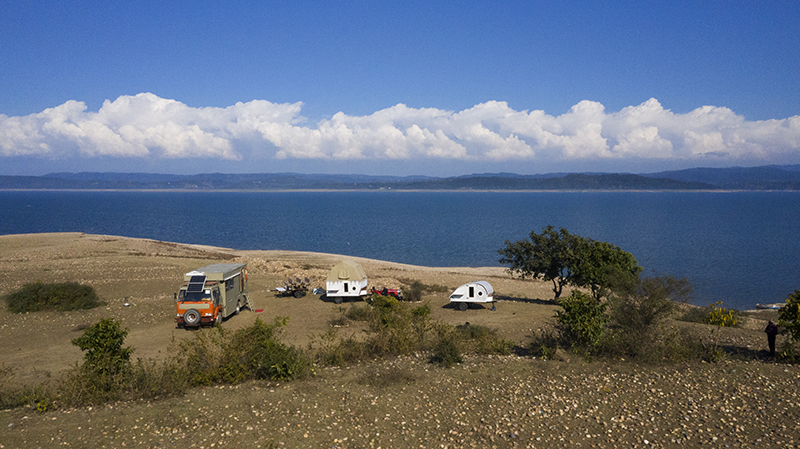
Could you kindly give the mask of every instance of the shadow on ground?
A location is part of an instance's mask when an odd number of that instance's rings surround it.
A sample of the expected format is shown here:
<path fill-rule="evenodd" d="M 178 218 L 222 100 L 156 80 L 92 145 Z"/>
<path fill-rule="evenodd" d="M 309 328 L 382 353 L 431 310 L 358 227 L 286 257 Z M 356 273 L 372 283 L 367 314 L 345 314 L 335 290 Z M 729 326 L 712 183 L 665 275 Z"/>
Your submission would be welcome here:
<path fill-rule="evenodd" d="M 495 299 L 498 301 L 509 301 L 525 303 L 543 305 L 556 305 L 555 301 L 552 300 L 534 299 L 517 297 L 500 295 L 495 295 Z"/>

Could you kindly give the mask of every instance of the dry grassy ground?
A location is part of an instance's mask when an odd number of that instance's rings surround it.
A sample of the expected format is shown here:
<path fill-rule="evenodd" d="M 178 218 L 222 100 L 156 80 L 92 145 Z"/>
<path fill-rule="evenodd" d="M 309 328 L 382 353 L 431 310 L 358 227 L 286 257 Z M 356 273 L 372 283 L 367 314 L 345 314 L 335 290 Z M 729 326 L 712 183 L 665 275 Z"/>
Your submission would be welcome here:
<path fill-rule="evenodd" d="M 112 404 L 94 408 L 37 413 L 25 408 L 0 412 L 0 448 L 69 445 L 76 447 L 561 447 L 667 447 L 684 445 L 792 447 L 798 445 L 800 409 L 796 389 L 800 376 L 798 367 L 772 363 L 763 358 L 763 320 L 774 315 L 772 311 L 749 317 L 742 328 L 723 330 L 722 343 L 741 354 L 717 365 L 698 363 L 664 367 L 644 367 L 622 361 L 589 362 L 569 357 L 561 361 L 545 361 L 522 357 L 467 358 L 465 363 L 451 370 L 433 367 L 421 356 L 321 371 L 312 379 L 282 384 L 255 382 L 237 386 L 198 389 L 181 398 L 147 403 Z M 274 297 L 274 290 L 287 277 L 310 277 L 314 286 L 323 286 L 328 269 L 342 257 L 326 254 L 273 251 L 240 251 L 128 238 L 71 233 L 0 236 L 0 296 L 31 282 L 76 281 L 92 285 L 108 305 L 91 311 L 16 315 L 0 310 L 0 365 L 14 369 L 13 383 L 29 385 L 41 382 L 79 362 L 83 354 L 69 342 L 80 335 L 82 327 L 113 316 L 131 331 L 125 344 L 135 347 L 134 358 L 168 357 L 178 340 L 191 337 L 194 332 L 175 329 L 173 296 L 185 272 L 218 261 L 248 261 L 251 291 L 255 312 L 244 312 L 222 324 L 233 329 L 251 325 L 257 316 L 270 323 L 275 316 L 291 317 L 281 339 L 294 346 L 305 346 L 325 331 L 348 303 L 338 306 L 312 295 L 299 299 Z M 392 287 L 413 279 L 453 289 L 462 283 L 483 278 L 491 283 L 502 300 L 496 312 L 480 305 L 462 313 L 448 307 L 447 292 L 424 296 L 434 319 L 454 324 L 475 323 L 498 329 L 503 336 L 524 346 L 532 331 L 551 322 L 556 307 L 545 300 L 552 297 L 549 284 L 511 279 L 501 268 L 429 268 L 353 258 L 364 267 L 372 285 Z M 359 334 L 358 325 L 340 330 Z"/>

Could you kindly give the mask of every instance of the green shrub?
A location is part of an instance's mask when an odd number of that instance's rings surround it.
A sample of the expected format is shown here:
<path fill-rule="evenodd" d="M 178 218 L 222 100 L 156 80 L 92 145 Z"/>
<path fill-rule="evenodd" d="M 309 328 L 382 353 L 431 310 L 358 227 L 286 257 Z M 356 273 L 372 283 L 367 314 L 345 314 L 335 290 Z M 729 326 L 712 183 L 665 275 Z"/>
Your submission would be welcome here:
<path fill-rule="evenodd" d="M 707 324 L 723 327 L 732 327 L 737 324 L 737 320 L 733 310 L 722 307 L 722 301 L 719 301 L 711 305 L 711 310 Z"/>
<path fill-rule="evenodd" d="M 784 328 L 783 333 L 789 337 L 794 342 L 800 341 L 800 290 L 796 290 L 786 298 L 785 303 L 779 310 L 779 318 L 778 325 Z"/>
<path fill-rule="evenodd" d="M 133 348 L 123 346 L 125 338 L 128 333 L 128 329 L 122 329 L 117 321 L 111 318 L 107 318 L 86 329 L 81 337 L 72 340 L 72 344 L 79 347 L 84 353 L 84 365 L 92 372 L 102 375 L 106 373 L 115 374 L 129 372 L 131 367 L 131 356 Z"/>
<path fill-rule="evenodd" d="M 129 391 L 135 393 L 135 399 L 153 400 L 183 395 L 190 389 L 190 377 L 186 365 L 177 358 L 169 358 L 161 363 L 151 360 L 144 361 L 140 359 L 133 365 L 132 370 Z"/>
<path fill-rule="evenodd" d="M 780 359 L 785 362 L 796 363 L 800 358 L 796 345 L 800 340 L 800 290 L 796 290 L 786 298 L 785 303 L 778 311 L 779 317 L 777 325 L 783 328 L 782 333 L 788 337 L 783 342 L 780 354 Z"/>
<path fill-rule="evenodd" d="M 345 317 L 353 321 L 364 322 L 369 320 L 370 316 L 370 307 L 358 306 L 352 304 L 350 308 L 344 313 Z"/>
<path fill-rule="evenodd" d="M 707 352 L 700 337 L 684 328 L 670 326 L 665 323 L 650 327 L 647 332 L 626 332 L 625 329 L 611 327 L 606 333 L 598 351 L 600 355 L 629 358 L 641 363 L 652 364 L 675 363 L 688 360 L 695 360 L 706 358 Z"/>
<path fill-rule="evenodd" d="M 644 363 L 659 363 L 669 360 L 684 360 L 683 349 L 679 347 L 680 342 L 686 342 L 679 330 L 666 327 L 666 320 L 676 308 L 676 301 L 683 302 L 687 301 L 691 293 L 691 286 L 686 279 L 679 279 L 668 276 L 650 278 L 642 278 L 624 288 L 616 289 L 609 299 L 609 311 L 610 321 L 599 352 L 607 355 L 628 357 Z"/>
<path fill-rule="evenodd" d="M 424 304 L 424 305 L 413 308 L 411 312 L 413 316 L 419 319 L 427 319 L 430 315 L 431 311 L 430 307 L 426 304 Z"/>
<path fill-rule="evenodd" d="M 68 372 L 59 385 L 60 395 L 67 405 L 95 404 L 122 399 L 129 390 L 132 371 L 131 355 L 134 348 L 123 347 L 125 338 L 128 333 L 128 329 L 122 329 L 116 320 L 107 318 L 85 329 L 81 337 L 72 340 L 72 344 L 79 347 L 84 353 L 84 360 L 83 364 Z"/>
<path fill-rule="evenodd" d="M 434 347 L 432 353 L 431 362 L 443 367 L 448 368 L 463 362 L 463 358 L 461 354 L 461 351 L 456 343 L 451 339 L 440 339 Z"/>
<path fill-rule="evenodd" d="M 368 323 L 366 345 L 368 355 L 375 357 L 382 357 L 408 354 L 420 350 L 423 346 L 429 323 L 429 317 L 420 312 L 414 313 L 412 308 L 406 302 L 400 303 L 395 298 L 378 296 L 373 304 L 373 315 Z"/>
<path fill-rule="evenodd" d="M 711 306 L 707 307 L 691 307 L 686 310 L 684 314 L 679 317 L 681 321 L 697 323 L 708 324 L 710 318 L 711 310 Z"/>
<path fill-rule="evenodd" d="M 211 332 L 196 332 L 192 339 L 185 340 L 180 343 L 180 349 L 187 371 L 189 372 L 190 384 L 194 386 L 201 385 L 213 385 L 218 379 L 218 368 L 221 364 L 223 340 L 227 334 L 223 326 L 218 326 Z"/>
<path fill-rule="evenodd" d="M 430 305 L 425 304 L 414 306 L 406 302 L 402 302 L 391 296 L 376 296 L 371 307 L 352 307 L 347 313 L 359 319 L 366 318 L 367 327 L 363 339 L 352 335 L 342 338 L 336 329 L 330 329 L 324 334 L 315 338 L 309 346 L 309 350 L 319 364 L 341 366 L 350 363 L 371 359 L 397 356 L 430 351 L 434 362 L 449 365 L 459 360 L 463 351 L 467 351 L 482 354 L 508 354 L 513 347 L 513 343 L 498 336 L 496 331 L 480 326 L 469 326 L 462 329 L 438 322 L 432 322 Z"/>
<path fill-rule="evenodd" d="M 529 354 L 534 357 L 540 357 L 546 360 L 553 359 L 560 345 L 560 340 L 557 331 L 553 328 L 546 328 L 544 329 L 540 329 L 534 332 L 528 347 Z"/>
<path fill-rule="evenodd" d="M 556 312 L 556 326 L 564 342 L 575 350 L 584 350 L 591 354 L 601 342 L 609 318 L 606 314 L 606 305 L 599 302 L 590 296 L 574 289 L 569 297 L 559 302 L 559 305 L 565 310 Z"/>
<path fill-rule="evenodd" d="M 236 366 L 241 365 L 257 379 L 286 380 L 304 376 L 308 373 L 309 363 L 300 351 L 293 347 L 288 346 L 277 340 L 276 329 L 286 325 L 288 318 L 282 319 L 278 318 L 273 325 L 268 325 L 258 318 L 252 326 L 237 331 L 232 342 L 226 349 L 224 357 L 227 363 Z"/>
<path fill-rule="evenodd" d="M 668 317 L 675 308 L 675 300 L 683 302 L 691 295 L 691 286 L 686 279 L 678 279 L 668 276 L 639 279 L 634 288 L 611 295 L 610 302 L 610 316 L 612 323 L 629 331 L 633 331 L 637 333 L 646 332 L 650 326 Z"/>
<path fill-rule="evenodd" d="M 456 326 L 455 330 L 455 334 L 458 339 L 462 341 L 467 350 L 479 354 L 487 355 L 492 354 L 509 355 L 514 345 L 511 341 L 499 337 L 496 330 L 480 325 L 473 325 L 468 324 Z"/>
<path fill-rule="evenodd" d="M 288 318 L 280 317 L 275 320 L 275 325 L 268 325 L 258 318 L 252 326 L 240 329 L 231 335 L 221 326 L 208 333 L 196 333 L 194 339 L 182 343 L 181 347 L 186 358 L 186 366 L 190 375 L 190 380 L 193 385 L 210 385 L 216 383 L 226 383 L 235 384 L 250 379 L 259 379 L 282 380 L 302 377 L 310 373 L 311 363 L 302 351 L 284 344 L 277 339 L 277 329 L 286 325 Z"/>
<path fill-rule="evenodd" d="M 323 365 L 341 366 L 365 360 L 366 358 L 366 346 L 364 342 L 358 340 L 352 335 L 342 338 L 339 335 L 336 329 L 330 329 L 325 333 L 313 341 L 309 348 L 314 348 L 314 354 L 317 362 Z"/>
<path fill-rule="evenodd" d="M 389 296 L 376 296 L 371 307 L 353 307 L 347 313 L 361 321 L 366 321 L 365 339 L 358 339 L 352 335 L 344 338 L 340 338 L 336 329 L 331 329 L 313 341 L 310 347 L 317 361 L 322 364 L 341 366 L 345 364 L 372 358 L 379 358 L 407 354 L 428 349 L 426 341 L 430 324 L 430 308 L 426 305 L 411 307 L 407 302 L 399 302 L 396 298 Z"/>
<path fill-rule="evenodd" d="M 376 295 L 372 304 L 373 308 L 377 310 L 381 311 L 381 313 L 389 313 L 394 310 L 398 307 L 399 302 L 396 298 L 392 296 L 388 296 Z"/>
<path fill-rule="evenodd" d="M 417 302 L 421 301 L 423 293 L 427 292 L 438 293 L 448 292 L 451 290 L 446 286 L 435 284 L 426 284 L 418 280 L 404 279 L 400 281 L 409 286 L 403 292 L 404 299 L 408 301 Z"/>
<path fill-rule="evenodd" d="M 180 354 L 176 357 L 169 358 L 162 362 L 137 360 L 135 364 L 130 361 L 133 348 L 122 346 L 129 330 L 121 328 L 119 323 L 112 319 L 105 319 L 85 329 L 81 337 L 75 339 L 71 342 L 85 351 L 83 364 L 77 366 L 63 375 L 55 388 L 57 400 L 61 405 L 69 407 L 82 406 L 121 400 L 146 400 L 176 396 L 185 393 L 189 387 L 191 379 L 187 368 L 186 357 Z"/>
<path fill-rule="evenodd" d="M 421 301 L 424 290 L 424 284 L 419 281 L 414 281 L 410 286 L 404 296 L 406 300 L 416 302 Z"/>
<path fill-rule="evenodd" d="M 36 282 L 25 285 L 19 290 L 4 297 L 9 311 L 15 313 L 22 313 L 49 310 L 64 311 L 94 308 L 102 304 L 92 287 L 75 283 L 67 283 L 45 284 L 41 282 Z"/>

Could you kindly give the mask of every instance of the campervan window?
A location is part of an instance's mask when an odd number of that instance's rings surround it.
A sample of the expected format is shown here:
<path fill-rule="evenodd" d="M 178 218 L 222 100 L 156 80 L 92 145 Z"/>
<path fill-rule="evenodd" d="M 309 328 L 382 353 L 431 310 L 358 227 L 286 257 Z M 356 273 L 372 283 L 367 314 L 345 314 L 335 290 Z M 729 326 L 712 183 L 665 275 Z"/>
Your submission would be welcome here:
<path fill-rule="evenodd" d="M 204 301 L 211 300 L 211 294 L 210 290 L 207 290 L 203 292 L 186 292 L 182 300 L 187 301 Z"/>
<path fill-rule="evenodd" d="M 234 281 L 235 277 L 228 279 L 225 282 L 225 287 L 226 291 L 231 290 L 233 287 L 234 289 Z"/>

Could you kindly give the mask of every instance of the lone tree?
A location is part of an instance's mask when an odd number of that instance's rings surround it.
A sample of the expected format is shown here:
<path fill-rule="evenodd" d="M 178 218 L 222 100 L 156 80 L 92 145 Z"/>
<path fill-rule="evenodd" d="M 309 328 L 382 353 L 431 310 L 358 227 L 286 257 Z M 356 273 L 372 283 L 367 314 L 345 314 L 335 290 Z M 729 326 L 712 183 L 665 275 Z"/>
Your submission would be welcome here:
<path fill-rule="evenodd" d="M 633 255 L 612 244 L 588 239 L 580 239 L 584 241 L 576 247 L 575 253 L 576 263 L 574 285 L 590 288 L 593 296 L 597 300 L 608 295 L 611 290 L 627 290 L 638 283 L 639 278 L 642 268 Z"/>
<path fill-rule="evenodd" d="M 614 245 L 570 234 L 566 229 L 560 228 L 557 232 L 552 225 L 547 225 L 540 234 L 532 231 L 528 238 L 515 242 L 506 240 L 504 248 L 497 252 L 502 256 L 499 263 L 511 265 L 508 270 L 512 275 L 518 275 L 523 279 L 530 277 L 535 279 L 540 278 L 553 283 L 554 300 L 559 300 L 565 285 L 590 288 L 593 296 L 597 300 L 606 295 L 611 289 L 635 284 L 642 269 L 632 254 L 624 251 Z"/>

